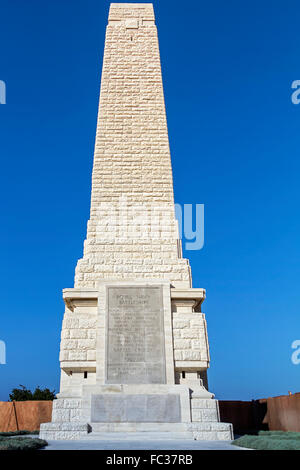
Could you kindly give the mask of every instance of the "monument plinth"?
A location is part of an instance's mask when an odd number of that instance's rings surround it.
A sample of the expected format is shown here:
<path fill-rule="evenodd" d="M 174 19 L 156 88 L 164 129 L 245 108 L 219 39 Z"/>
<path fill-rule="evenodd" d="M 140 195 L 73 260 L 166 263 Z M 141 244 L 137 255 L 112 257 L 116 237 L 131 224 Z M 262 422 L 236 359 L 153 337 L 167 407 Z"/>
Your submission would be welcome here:
<path fill-rule="evenodd" d="M 61 375 L 60 392 L 53 404 L 52 422 L 41 425 L 41 437 L 48 439 L 77 439 L 86 437 L 88 433 L 128 431 L 166 432 L 196 439 L 232 439 L 232 425 L 219 422 L 218 403 L 207 389 L 206 371 L 209 366 L 209 354 L 205 315 L 200 311 L 205 295 L 204 289 L 192 288 L 191 272 L 188 260 L 183 258 L 175 216 L 172 173 L 157 34 L 152 4 L 112 3 L 110 9 L 105 44 L 92 180 L 91 206 L 83 255 L 76 267 L 74 288 L 64 289 L 65 313 L 62 327 L 60 357 Z"/>

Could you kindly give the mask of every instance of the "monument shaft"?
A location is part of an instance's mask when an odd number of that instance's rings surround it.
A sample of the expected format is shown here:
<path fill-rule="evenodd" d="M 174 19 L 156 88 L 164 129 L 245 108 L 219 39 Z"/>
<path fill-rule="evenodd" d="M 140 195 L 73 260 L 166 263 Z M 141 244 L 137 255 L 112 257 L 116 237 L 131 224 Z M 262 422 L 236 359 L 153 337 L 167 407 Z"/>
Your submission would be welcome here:
<path fill-rule="evenodd" d="M 167 279 L 176 286 L 191 287 L 190 270 L 188 260 L 182 259 L 174 208 L 173 183 L 157 32 L 152 4 L 111 4 L 105 42 L 92 182 L 91 210 L 83 259 L 78 262 L 74 287 L 95 287 L 99 280 Z M 112 223 L 103 224 L 104 220 Z"/>

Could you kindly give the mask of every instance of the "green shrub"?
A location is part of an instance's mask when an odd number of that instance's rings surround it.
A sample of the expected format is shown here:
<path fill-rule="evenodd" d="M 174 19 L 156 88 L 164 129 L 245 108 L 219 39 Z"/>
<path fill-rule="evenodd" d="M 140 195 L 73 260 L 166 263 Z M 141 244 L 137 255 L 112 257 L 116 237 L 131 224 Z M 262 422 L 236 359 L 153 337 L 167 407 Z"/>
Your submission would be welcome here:
<path fill-rule="evenodd" d="M 55 390 L 51 391 L 48 388 L 42 389 L 38 386 L 33 393 L 33 398 L 31 399 L 39 401 L 40 400 L 54 400 L 55 398 Z"/>
<path fill-rule="evenodd" d="M 31 432 L 26 430 L 22 430 L 20 431 L 12 431 L 4 432 L 0 432 L 0 436 L 8 437 L 12 436 L 25 435 L 32 433 Z"/>
<path fill-rule="evenodd" d="M 259 450 L 300 450 L 300 440 L 291 438 L 290 439 L 279 436 L 277 437 L 269 435 L 260 435 L 256 436 L 250 435 L 246 435 L 239 438 L 231 443 L 234 445 L 247 448 Z"/>
<path fill-rule="evenodd" d="M 33 392 L 25 387 L 24 385 L 20 385 L 19 388 L 14 388 L 10 394 L 9 393 L 9 397 L 10 401 L 22 401 L 35 400 L 39 401 L 46 400 L 54 400 L 55 398 L 55 390 L 51 391 L 48 388 L 42 389 L 38 386 L 38 388 L 37 386 L 34 392 Z"/>
<path fill-rule="evenodd" d="M 40 439 L 36 438 L 8 437 L 0 437 L 0 451 L 5 450 L 34 450 L 39 449 L 48 445 L 47 441 Z"/>
<path fill-rule="evenodd" d="M 286 439 L 296 439 L 296 440 L 300 439 L 300 432 L 284 431 L 259 431 L 258 435 L 264 437 Z"/>
<path fill-rule="evenodd" d="M 32 435 L 36 435 L 40 433 L 39 432 L 38 430 L 32 431 L 22 430 L 18 430 L 20 431 L 12 431 L 4 432 L 0 432 L 0 436 L 8 437 L 13 436 L 28 435 L 28 434 Z"/>

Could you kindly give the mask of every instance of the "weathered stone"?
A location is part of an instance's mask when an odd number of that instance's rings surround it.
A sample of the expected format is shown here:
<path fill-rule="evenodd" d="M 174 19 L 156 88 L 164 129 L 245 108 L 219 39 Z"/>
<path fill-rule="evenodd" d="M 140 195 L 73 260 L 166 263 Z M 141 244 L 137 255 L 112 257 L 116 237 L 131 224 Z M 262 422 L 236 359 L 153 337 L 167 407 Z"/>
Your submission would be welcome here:
<path fill-rule="evenodd" d="M 53 405 L 53 422 L 41 425 L 41 437 L 48 439 L 83 439 L 92 430 L 124 432 L 147 431 L 179 432 L 196 439 L 232 439 L 232 425 L 219 423 L 218 404 L 204 387 L 200 378 L 209 365 L 209 355 L 205 315 L 199 311 L 206 294 L 203 289 L 193 289 L 189 261 L 183 258 L 174 207 L 173 182 L 157 34 L 152 4 L 111 4 L 104 51 L 98 120 L 95 144 L 90 214 L 82 259 L 78 260 L 75 272 L 75 289 L 65 289 L 63 294 L 66 307 L 62 328 L 60 357 L 61 367 L 61 380 L 60 393 Z"/>
<path fill-rule="evenodd" d="M 166 383 L 164 333 L 162 290 L 158 287 L 123 287 L 108 287 L 107 328 L 106 332 L 107 356 L 107 370 L 106 383 Z"/>
<path fill-rule="evenodd" d="M 101 395 L 92 395 L 91 409 L 92 409 L 91 422 L 131 422 L 135 423 L 140 422 L 162 422 L 173 423 L 181 421 L 180 400 L 179 395 L 173 394 L 160 395 L 158 394 L 137 395 L 115 394 L 105 394 Z"/>

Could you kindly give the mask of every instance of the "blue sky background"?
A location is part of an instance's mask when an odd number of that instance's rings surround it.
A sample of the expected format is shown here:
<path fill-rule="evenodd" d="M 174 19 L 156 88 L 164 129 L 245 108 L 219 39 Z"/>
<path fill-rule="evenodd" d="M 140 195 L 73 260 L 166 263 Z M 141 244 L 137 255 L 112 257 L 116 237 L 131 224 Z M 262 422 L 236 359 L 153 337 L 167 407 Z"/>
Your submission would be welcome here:
<path fill-rule="evenodd" d="M 299 41 L 299 1 L 267 0 L 191 1 L 158 0 L 154 3 L 158 26 L 174 178 L 176 203 L 205 203 L 205 246 L 201 251 L 184 253 L 191 261 L 194 286 L 208 289 L 203 309 L 207 316 L 212 363 L 209 373 L 210 387 L 220 399 L 250 399 L 300 391 L 300 367 L 291 363 L 291 341 L 300 338 L 300 289 L 299 196 L 300 106 L 293 105 L 290 98 L 292 81 L 300 78 Z M 1 272 L 0 337 L 7 345 L 7 365 L 0 365 L 0 400 L 6 400 L 11 389 L 19 384 L 59 388 L 59 338 L 63 313 L 62 288 L 73 286 L 74 268 L 82 252 L 89 212 L 91 173 L 104 39 L 109 3 L 105 0 L 56 0 L 48 1 L 0 0 L 1 23 L 0 36 L 1 51 L 0 78 L 7 83 L 7 105 L 0 105 Z"/>

